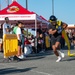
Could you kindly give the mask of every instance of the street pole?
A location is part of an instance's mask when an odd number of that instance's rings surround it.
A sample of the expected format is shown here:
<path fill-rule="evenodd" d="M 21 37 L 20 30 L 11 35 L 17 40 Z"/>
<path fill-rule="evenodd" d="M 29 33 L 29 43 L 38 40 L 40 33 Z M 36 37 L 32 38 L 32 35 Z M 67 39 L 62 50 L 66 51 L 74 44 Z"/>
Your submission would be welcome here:
<path fill-rule="evenodd" d="M 9 0 L 7 1 L 8 5 L 7 5 L 9 8 Z"/>
<path fill-rule="evenodd" d="M 54 0 L 52 0 L 52 15 L 54 15 Z"/>
<path fill-rule="evenodd" d="M 26 9 L 28 9 L 28 1 L 26 0 Z"/>
<path fill-rule="evenodd" d="M 1 9 L 1 0 L 0 1 L 0 11 Z"/>
<path fill-rule="evenodd" d="M 28 1 L 26 0 L 26 9 L 28 9 Z M 28 29 L 26 29 L 27 33 L 26 34 L 28 38 Z"/>

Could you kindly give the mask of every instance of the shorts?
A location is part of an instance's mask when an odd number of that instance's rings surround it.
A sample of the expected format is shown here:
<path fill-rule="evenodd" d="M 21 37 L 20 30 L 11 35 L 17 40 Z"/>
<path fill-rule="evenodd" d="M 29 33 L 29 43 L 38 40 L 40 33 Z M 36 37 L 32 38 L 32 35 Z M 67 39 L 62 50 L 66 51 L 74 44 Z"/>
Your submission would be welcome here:
<path fill-rule="evenodd" d="M 18 40 L 18 46 L 21 46 L 22 44 L 22 42 Z"/>
<path fill-rule="evenodd" d="M 51 45 L 55 45 L 56 42 L 60 42 L 61 44 L 61 40 L 62 38 L 63 37 L 59 36 L 55 38 L 53 35 L 51 38 Z"/>
<path fill-rule="evenodd" d="M 3 39 L 1 37 L 0 39 L 0 44 L 4 43 L 3 42 Z"/>

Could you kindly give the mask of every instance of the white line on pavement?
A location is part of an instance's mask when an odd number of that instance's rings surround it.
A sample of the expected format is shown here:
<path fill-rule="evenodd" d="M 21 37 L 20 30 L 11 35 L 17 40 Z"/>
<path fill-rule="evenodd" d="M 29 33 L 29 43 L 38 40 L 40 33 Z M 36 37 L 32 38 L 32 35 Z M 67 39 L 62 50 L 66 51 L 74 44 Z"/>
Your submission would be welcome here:
<path fill-rule="evenodd" d="M 31 70 L 33 72 L 34 72 L 45 75 L 54 75 L 52 74 L 51 74 L 43 72 Z"/>

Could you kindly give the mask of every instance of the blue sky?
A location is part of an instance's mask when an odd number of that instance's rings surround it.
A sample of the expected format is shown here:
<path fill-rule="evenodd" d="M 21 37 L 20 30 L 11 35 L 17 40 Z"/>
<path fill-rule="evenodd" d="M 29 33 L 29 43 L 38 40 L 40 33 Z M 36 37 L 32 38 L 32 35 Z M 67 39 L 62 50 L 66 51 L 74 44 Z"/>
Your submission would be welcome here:
<path fill-rule="evenodd" d="M 58 19 L 63 21 L 64 22 L 68 23 L 69 24 L 75 24 L 75 9 L 74 8 L 75 4 L 75 0 L 54 0 L 54 14 Z M 52 16 L 52 0 L 28 0 L 28 8 L 30 11 L 34 11 L 35 12 L 39 15 L 41 15 L 47 19 L 48 20 L 50 16 L 51 14 Z M 20 3 L 23 7 L 26 7 L 26 3 L 24 2 L 27 0 L 17 0 L 19 4 Z M 5 6 L 6 8 L 7 3 L 6 5 L 6 0 L 0 0 L 1 2 L 2 10 Z M 9 0 L 11 4 L 12 1 L 13 0 Z"/>

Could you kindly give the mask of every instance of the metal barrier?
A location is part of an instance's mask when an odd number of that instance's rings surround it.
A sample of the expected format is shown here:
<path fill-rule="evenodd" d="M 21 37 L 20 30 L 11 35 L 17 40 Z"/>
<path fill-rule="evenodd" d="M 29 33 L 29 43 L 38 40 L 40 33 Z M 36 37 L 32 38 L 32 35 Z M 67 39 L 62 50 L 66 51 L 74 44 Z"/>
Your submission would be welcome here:
<path fill-rule="evenodd" d="M 18 43 L 17 36 L 14 34 L 5 34 L 3 37 L 3 45 L 4 53 L 4 57 L 6 57 L 7 59 L 7 57 L 16 55 L 18 52 Z"/>

